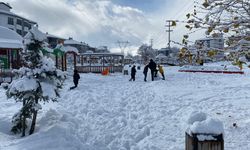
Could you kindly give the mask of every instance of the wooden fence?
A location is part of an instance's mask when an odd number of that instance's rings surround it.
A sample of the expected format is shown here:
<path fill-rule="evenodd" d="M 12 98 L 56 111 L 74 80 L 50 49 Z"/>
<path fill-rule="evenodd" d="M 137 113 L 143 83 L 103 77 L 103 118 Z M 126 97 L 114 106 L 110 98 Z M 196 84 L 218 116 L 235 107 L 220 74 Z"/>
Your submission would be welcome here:
<path fill-rule="evenodd" d="M 100 73 L 107 68 L 108 68 L 110 73 L 118 72 L 122 72 L 123 68 L 123 66 L 76 66 L 75 69 L 78 70 L 79 73 Z"/>

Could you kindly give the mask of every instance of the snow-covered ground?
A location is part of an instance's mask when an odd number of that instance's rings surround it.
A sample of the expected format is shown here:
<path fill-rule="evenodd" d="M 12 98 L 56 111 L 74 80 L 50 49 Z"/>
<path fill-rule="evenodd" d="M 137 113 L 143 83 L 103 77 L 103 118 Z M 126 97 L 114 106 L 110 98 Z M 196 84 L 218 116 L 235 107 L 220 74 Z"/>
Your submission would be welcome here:
<path fill-rule="evenodd" d="M 150 74 L 148 77 L 148 82 L 143 82 L 143 77 L 142 70 L 138 70 L 135 82 L 128 82 L 130 76 L 125 76 L 121 74 L 112 74 L 108 76 L 104 76 L 97 74 L 81 74 L 79 87 L 73 90 L 69 91 L 69 87 L 73 85 L 71 77 L 65 82 L 65 86 L 61 93 L 61 97 L 58 103 L 50 103 L 45 105 L 38 115 L 37 128 L 33 135 L 22 138 L 16 135 L 10 134 L 11 122 L 11 118 L 21 104 L 15 103 L 13 99 L 7 100 L 4 91 L 1 87 L 0 92 L 0 150 L 183 150 L 185 146 L 185 131 L 188 126 L 187 120 L 193 111 L 201 111 L 207 113 L 210 117 L 218 119 L 223 122 L 225 133 L 224 137 L 226 150 L 250 150 L 250 71 L 245 67 L 245 75 L 229 74 L 214 74 L 192 73 L 184 73 L 178 72 L 179 67 L 165 67 L 165 71 L 166 81 L 162 80 L 150 81 Z M 233 127 L 233 123 L 236 123 L 237 127 Z"/>

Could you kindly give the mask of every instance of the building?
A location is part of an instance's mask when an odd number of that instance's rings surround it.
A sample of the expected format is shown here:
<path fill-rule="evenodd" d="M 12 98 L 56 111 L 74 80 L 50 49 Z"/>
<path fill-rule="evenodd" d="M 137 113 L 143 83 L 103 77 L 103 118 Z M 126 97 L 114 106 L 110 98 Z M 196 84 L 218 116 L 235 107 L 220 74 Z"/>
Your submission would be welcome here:
<path fill-rule="evenodd" d="M 170 52 L 169 48 L 161 48 L 161 49 L 157 51 L 158 56 L 159 54 L 163 54 L 163 55 L 167 56 L 171 53 Z"/>
<path fill-rule="evenodd" d="M 46 31 L 47 41 L 48 45 L 49 43 L 50 48 L 54 48 L 53 49 L 57 46 L 57 44 L 61 43 L 65 43 L 64 42 L 65 39 L 54 35 L 52 35 L 47 32 Z"/>
<path fill-rule="evenodd" d="M 211 49 L 224 49 L 224 41 L 223 34 L 216 34 L 211 37 L 200 39 L 196 40 L 195 43 L 195 47 L 198 49 L 208 48 Z"/>
<path fill-rule="evenodd" d="M 29 29 L 31 29 L 32 26 L 37 25 L 37 23 L 15 14 L 11 12 L 12 7 L 7 3 L 1 2 L 0 3 L 0 26 L 2 26 L 10 29 L 15 31 L 20 35 L 23 37 L 25 36 Z"/>
<path fill-rule="evenodd" d="M 97 48 L 96 49 L 96 53 L 110 53 L 107 46 L 101 46 Z"/>
<path fill-rule="evenodd" d="M 96 49 L 92 47 L 91 47 L 87 44 L 84 42 L 79 42 L 70 37 L 70 38 L 64 41 L 64 45 L 66 46 L 70 46 L 74 47 L 78 49 L 79 53 L 87 53 L 85 52 L 89 51 L 95 52 Z"/>

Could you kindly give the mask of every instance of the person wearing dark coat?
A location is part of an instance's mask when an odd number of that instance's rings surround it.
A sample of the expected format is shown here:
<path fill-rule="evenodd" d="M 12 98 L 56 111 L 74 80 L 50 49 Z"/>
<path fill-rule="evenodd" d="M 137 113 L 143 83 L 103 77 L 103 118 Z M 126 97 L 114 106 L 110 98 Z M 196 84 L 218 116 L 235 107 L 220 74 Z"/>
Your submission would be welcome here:
<path fill-rule="evenodd" d="M 136 66 L 134 65 L 131 69 L 131 79 L 128 81 L 133 81 L 131 80 L 135 81 L 136 70 Z"/>
<path fill-rule="evenodd" d="M 144 81 L 146 82 L 148 80 L 146 80 L 149 66 L 147 64 L 144 68 L 143 72 L 144 76 Z"/>
<path fill-rule="evenodd" d="M 74 70 L 73 81 L 75 86 L 69 88 L 72 89 L 73 89 L 77 87 L 78 85 L 78 81 L 79 83 L 80 76 L 77 70 Z"/>
<path fill-rule="evenodd" d="M 151 58 L 150 61 L 148 65 L 151 71 L 151 76 L 153 82 L 154 80 L 154 78 L 156 70 L 157 65 L 156 64 Z"/>

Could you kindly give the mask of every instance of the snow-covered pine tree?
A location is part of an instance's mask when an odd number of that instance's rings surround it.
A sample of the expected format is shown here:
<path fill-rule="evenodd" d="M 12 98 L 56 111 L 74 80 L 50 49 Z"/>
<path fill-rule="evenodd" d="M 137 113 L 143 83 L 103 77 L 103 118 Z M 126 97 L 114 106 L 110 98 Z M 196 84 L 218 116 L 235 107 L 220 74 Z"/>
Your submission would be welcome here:
<path fill-rule="evenodd" d="M 59 96 L 59 89 L 62 88 L 63 82 L 65 78 L 63 72 L 57 69 L 52 59 L 43 56 L 41 49 L 42 50 L 46 36 L 35 27 L 33 27 L 25 37 L 27 44 L 25 50 L 22 54 L 22 62 L 23 64 L 21 68 L 13 71 L 16 75 L 16 79 L 12 81 L 8 88 L 6 93 L 8 98 L 14 98 L 18 102 L 22 102 L 22 107 L 13 117 L 13 126 L 11 131 L 15 133 L 21 133 L 22 131 L 22 136 L 25 136 L 25 130 L 28 126 L 26 120 L 27 118 L 32 119 L 29 134 L 31 134 L 34 132 L 38 110 L 42 108 L 39 103 L 42 102 L 56 101 Z"/>

